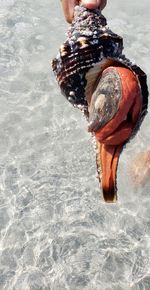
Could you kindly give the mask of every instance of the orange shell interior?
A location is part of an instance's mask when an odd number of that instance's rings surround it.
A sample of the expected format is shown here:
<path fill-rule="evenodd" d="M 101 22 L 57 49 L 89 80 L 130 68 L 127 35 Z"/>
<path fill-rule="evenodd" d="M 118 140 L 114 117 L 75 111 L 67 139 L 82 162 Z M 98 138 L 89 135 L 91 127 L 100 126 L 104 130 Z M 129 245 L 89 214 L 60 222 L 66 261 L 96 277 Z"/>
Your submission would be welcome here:
<path fill-rule="evenodd" d="M 114 118 L 109 121 L 105 126 L 98 130 L 95 134 L 97 142 L 98 147 L 97 160 L 97 164 L 98 168 L 101 168 L 101 174 L 100 178 L 104 199 L 107 202 L 115 202 L 117 198 L 117 188 L 116 184 L 117 168 L 119 157 L 125 143 L 129 140 L 133 133 L 135 127 L 137 123 L 140 116 L 142 104 L 142 99 L 140 86 L 138 80 L 136 76 L 130 69 L 123 67 L 110 67 L 106 69 L 113 70 L 115 69 L 119 75 L 122 89 L 122 97 L 119 105 L 119 109 Z"/>

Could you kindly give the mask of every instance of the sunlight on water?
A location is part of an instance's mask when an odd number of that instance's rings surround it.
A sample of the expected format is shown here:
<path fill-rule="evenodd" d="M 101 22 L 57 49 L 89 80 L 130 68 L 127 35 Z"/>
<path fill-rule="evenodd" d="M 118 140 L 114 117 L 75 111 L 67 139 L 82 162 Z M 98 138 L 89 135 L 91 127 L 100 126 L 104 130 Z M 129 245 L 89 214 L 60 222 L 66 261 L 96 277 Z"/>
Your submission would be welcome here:
<path fill-rule="evenodd" d="M 59 1 L 1 0 L 0 23 L 0 133 L 1 137 L 0 150 L 0 290 L 115 290 L 150 290 L 150 284 L 150 183 L 138 188 L 133 185 L 129 171 L 132 158 L 142 150 L 149 149 L 150 139 L 150 117 L 147 115 L 138 134 L 126 147 L 121 156 L 118 171 L 118 194 L 119 200 L 116 205 L 105 204 L 102 199 L 96 175 L 95 154 L 92 143 L 91 137 L 87 132 L 87 124 L 80 111 L 72 107 L 60 93 L 54 78 L 50 65 L 50 59 L 55 56 L 60 44 L 65 40 L 66 24 L 63 17 Z M 114 0 L 109 3 L 104 13 L 112 30 L 124 37 L 125 54 L 136 63 L 147 73 L 150 86 L 150 23 L 149 0 L 122 1 Z"/>

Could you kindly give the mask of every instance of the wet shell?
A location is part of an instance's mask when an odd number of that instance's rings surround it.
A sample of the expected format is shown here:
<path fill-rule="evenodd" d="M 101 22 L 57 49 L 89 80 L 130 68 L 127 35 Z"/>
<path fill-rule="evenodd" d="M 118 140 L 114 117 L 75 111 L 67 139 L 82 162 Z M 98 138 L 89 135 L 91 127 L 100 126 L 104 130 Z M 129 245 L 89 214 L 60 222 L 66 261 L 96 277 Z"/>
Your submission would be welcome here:
<path fill-rule="evenodd" d="M 86 111 L 89 102 L 88 98 L 94 85 L 97 78 L 101 70 L 108 66 L 113 62 L 107 58 L 116 58 L 120 56 L 122 52 L 123 44 L 122 38 L 116 34 L 113 33 L 107 26 L 106 20 L 99 10 L 96 10 L 92 13 L 88 10 L 80 6 L 77 6 L 75 12 L 75 17 L 73 22 L 68 32 L 68 39 L 60 48 L 58 56 L 52 61 L 52 66 L 54 71 L 56 75 L 57 80 L 62 92 L 67 98 L 74 106 L 78 106 Z"/>
<path fill-rule="evenodd" d="M 52 62 L 52 67 L 62 92 L 69 101 L 84 112 L 89 122 L 88 130 L 94 134 L 96 138 L 97 148 L 96 160 L 99 177 L 102 187 L 104 199 L 109 202 L 113 202 L 117 199 L 116 178 L 116 174 L 119 157 L 124 145 L 137 131 L 147 111 L 148 101 L 148 97 L 147 78 L 145 74 L 138 66 L 134 65 L 122 54 L 123 46 L 123 39 L 108 28 L 106 20 L 99 10 L 89 10 L 81 6 L 76 6 L 74 16 L 74 20 L 69 28 L 66 41 L 61 45 L 58 55 Z M 128 78 L 128 85 L 126 81 Z"/>
<path fill-rule="evenodd" d="M 60 47 L 57 57 L 52 60 L 52 67 L 62 92 L 68 100 L 70 102 L 85 112 L 88 117 L 88 106 L 91 100 L 91 96 L 94 90 L 103 70 L 111 65 L 128 67 L 130 69 L 136 74 L 139 80 L 143 94 L 143 108 L 142 112 L 146 113 L 148 98 L 148 92 L 146 82 L 146 75 L 138 66 L 134 65 L 122 54 L 123 46 L 123 38 L 114 33 L 108 28 L 106 19 L 99 10 L 89 10 L 81 6 L 76 6 L 75 8 L 74 19 L 67 33 L 68 38 Z"/>

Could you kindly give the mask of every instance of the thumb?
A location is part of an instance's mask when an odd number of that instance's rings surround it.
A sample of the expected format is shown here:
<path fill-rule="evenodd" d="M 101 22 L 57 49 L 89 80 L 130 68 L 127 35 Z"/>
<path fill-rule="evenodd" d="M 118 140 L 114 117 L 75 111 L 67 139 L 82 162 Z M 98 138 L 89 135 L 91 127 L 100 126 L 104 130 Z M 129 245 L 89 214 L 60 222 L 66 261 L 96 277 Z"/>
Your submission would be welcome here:
<path fill-rule="evenodd" d="M 85 7 L 89 9 L 93 9 L 100 8 L 101 10 L 106 6 L 107 0 L 81 0 L 81 4 Z"/>
<path fill-rule="evenodd" d="M 65 17 L 67 21 L 67 22 L 71 23 L 72 21 L 74 12 L 75 0 L 61 0 L 62 5 Z"/>

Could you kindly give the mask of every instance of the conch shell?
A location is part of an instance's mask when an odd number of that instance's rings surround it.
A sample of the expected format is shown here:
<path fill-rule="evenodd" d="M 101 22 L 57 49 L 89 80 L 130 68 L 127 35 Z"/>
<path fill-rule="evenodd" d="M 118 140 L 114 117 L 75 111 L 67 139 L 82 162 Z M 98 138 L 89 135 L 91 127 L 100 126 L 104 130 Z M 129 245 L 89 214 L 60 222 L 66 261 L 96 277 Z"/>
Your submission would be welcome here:
<path fill-rule="evenodd" d="M 106 20 L 99 10 L 89 10 L 81 6 L 76 6 L 74 15 L 74 19 L 68 31 L 68 37 L 65 43 L 61 45 L 58 56 L 52 62 L 52 66 L 57 80 L 62 92 L 71 103 L 83 111 L 88 120 L 88 130 L 95 137 L 97 146 L 96 160 L 98 173 L 105 201 L 110 202 L 116 201 L 117 197 L 116 174 L 119 157 L 125 143 L 135 134 L 147 111 L 148 101 L 148 91 L 145 74 L 138 66 L 134 65 L 122 54 L 123 46 L 123 39 L 108 28 Z"/>

